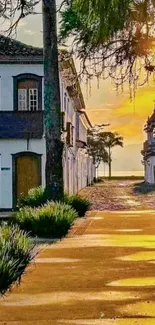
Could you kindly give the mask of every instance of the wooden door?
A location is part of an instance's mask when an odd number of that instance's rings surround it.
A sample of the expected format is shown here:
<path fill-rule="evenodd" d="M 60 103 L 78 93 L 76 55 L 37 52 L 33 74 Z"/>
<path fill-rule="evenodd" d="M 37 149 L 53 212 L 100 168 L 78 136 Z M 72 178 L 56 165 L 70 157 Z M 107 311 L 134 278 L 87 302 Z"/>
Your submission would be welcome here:
<path fill-rule="evenodd" d="M 17 201 L 21 196 L 25 196 L 31 188 L 37 187 L 37 186 L 41 185 L 41 163 L 40 156 L 31 154 L 27 155 L 23 155 L 17 156 L 15 159 L 15 188 L 16 196 L 15 200 L 17 203 Z"/>

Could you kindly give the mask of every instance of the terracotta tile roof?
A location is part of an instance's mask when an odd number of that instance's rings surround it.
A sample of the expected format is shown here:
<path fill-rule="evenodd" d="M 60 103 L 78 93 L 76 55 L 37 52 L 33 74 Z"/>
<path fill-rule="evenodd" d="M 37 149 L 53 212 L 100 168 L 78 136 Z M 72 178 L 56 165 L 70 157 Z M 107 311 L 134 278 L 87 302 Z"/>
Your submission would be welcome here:
<path fill-rule="evenodd" d="M 8 56 L 6 57 L 15 56 L 38 56 L 42 57 L 43 55 L 43 49 L 41 48 L 31 46 L 23 43 L 14 39 L 0 35 L 0 56 L 4 56 L 2 57 Z"/>
<path fill-rule="evenodd" d="M 38 47 L 34 47 L 30 45 L 25 44 L 17 40 L 1 35 L 0 36 L 0 63 L 26 63 L 33 64 L 37 63 L 42 64 L 43 62 L 43 49 Z M 81 111 L 81 109 L 85 109 L 85 105 L 82 93 L 75 66 L 74 61 L 71 55 L 65 50 L 59 50 L 59 68 L 63 82 L 64 82 L 69 94 L 72 98 L 74 102 L 75 106 L 77 110 Z"/>

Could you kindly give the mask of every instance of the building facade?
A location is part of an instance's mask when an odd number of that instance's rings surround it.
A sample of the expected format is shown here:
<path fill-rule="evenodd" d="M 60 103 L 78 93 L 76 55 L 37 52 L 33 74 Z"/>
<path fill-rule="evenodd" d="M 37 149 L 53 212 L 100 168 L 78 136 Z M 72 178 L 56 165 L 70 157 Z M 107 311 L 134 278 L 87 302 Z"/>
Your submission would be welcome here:
<path fill-rule="evenodd" d="M 44 98 L 43 51 L 39 48 L 35 48 L 5 37 L 0 35 L 0 209 L 12 209 L 21 195 L 25 195 L 30 188 L 41 185 L 45 188 L 46 143 L 45 141 L 43 120 L 44 108 Z M 73 84 L 72 79 L 65 75 L 66 71 L 73 71 L 68 75 L 76 75 L 74 63 L 71 57 L 64 65 L 62 57 L 60 60 L 60 81 L 61 99 L 62 121 L 62 139 L 64 142 L 63 165 L 64 169 L 64 183 L 65 191 L 71 194 L 76 193 L 83 187 L 91 183 L 94 177 L 94 168 L 92 159 L 87 153 L 87 131 L 91 124 L 87 116 L 83 98 L 77 77 Z"/>
<path fill-rule="evenodd" d="M 147 135 L 147 139 L 144 143 L 142 152 L 144 165 L 145 177 L 145 182 L 151 184 L 155 184 L 155 109 L 151 117 L 149 117 L 144 129 Z"/>

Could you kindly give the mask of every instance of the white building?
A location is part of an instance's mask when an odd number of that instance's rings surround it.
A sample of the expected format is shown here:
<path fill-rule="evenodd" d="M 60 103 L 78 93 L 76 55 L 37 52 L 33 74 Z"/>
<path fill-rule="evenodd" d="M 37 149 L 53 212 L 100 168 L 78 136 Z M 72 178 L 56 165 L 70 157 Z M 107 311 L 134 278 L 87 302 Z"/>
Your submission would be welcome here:
<path fill-rule="evenodd" d="M 42 49 L 32 47 L 0 35 L 0 209 L 11 209 L 16 204 L 17 200 L 22 194 L 26 194 L 29 189 L 36 186 L 41 185 L 45 188 L 45 177 L 46 149 L 43 124 L 43 111 L 44 107 L 43 92 L 43 53 Z M 66 70 L 71 68 L 73 76 L 77 74 L 74 65 L 73 60 L 69 59 L 66 66 L 61 58 L 60 63 L 60 75 L 61 105 L 63 121 L 62 136 L 65 140 L 63 161 L 64 167 L 64 182 L 65 190 L 71 194 L 76 192 L 87 185 L 91 183 L 94 177 L 94 167 L 92 159 L 87 153 L 86 147 L 87 143 L 87 131 L 91 124 L 86 114 L 84 102 L 79 83 L 76 81 L 71 83 L 71 79 L 64 75 Z"/>
<path fill-rule="evenodd" d="M 145 182 L 152 184 L 155 184 L 155 109 L 151 117 L 149 118 L 145 127 L 145 130 L 147 134 L 147 139 L 144 143 L 144 148 L 143 146 L 142 154 L 144 159 L 145 177 Z"/>

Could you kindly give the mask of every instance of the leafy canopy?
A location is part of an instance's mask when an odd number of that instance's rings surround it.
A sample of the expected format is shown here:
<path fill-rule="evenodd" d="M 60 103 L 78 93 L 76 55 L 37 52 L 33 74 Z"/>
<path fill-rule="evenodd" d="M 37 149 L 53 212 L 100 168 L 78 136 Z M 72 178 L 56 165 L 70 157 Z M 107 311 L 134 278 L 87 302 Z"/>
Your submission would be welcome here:
<path fill-rule="evenodd" d="M 154 61 L 155 31 L 154 27 L 155 17 L 155 0 L 79 0 L 68 0 L 62 11 L 61 16 L 60 40 L 65 41 L 72 35 L 73 41 L 72 51 L 81 59 L 81 74 L 86 76 L 86 78 L 90 78 L 94 76 L 106 78 L 109 76 L 114 78 L 116 85 L 122 84 L 124 81 L 128 80 L 130 84 L 132 83 L 136 84 L 140 77 L 141 71 L 145 67 L 146 74 L 143 81 L 148 79 L 150 72 L 154 71 Z"/>
<path fill-rule="evenodd" d="M 101 134 L 102 126 L 98 126 L 100 127 L 95 127 L 92 129 L 88 131 L 88 151 L 89 153 L 93 158 L 94 163 L 96 168 L 98 168 L 102 161 L 104 163 L 108 163 L 108 154 L 105 147 L 105 143 L 103 137 L 101 137 Z"/>

